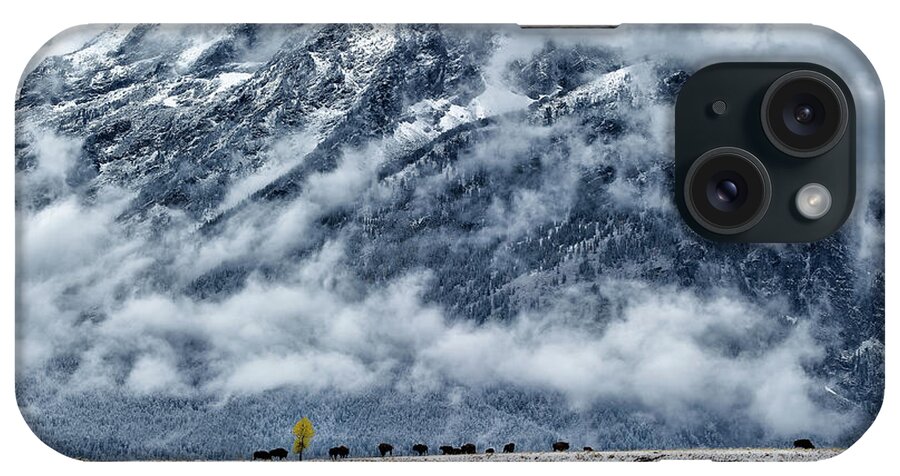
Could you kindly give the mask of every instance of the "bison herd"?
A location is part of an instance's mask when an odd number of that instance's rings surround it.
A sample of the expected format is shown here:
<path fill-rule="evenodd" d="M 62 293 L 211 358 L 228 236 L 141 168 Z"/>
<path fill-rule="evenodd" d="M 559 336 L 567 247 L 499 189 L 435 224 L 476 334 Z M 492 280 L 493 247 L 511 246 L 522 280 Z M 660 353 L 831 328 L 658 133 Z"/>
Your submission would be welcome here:
<path fill-rule="evenodd" d="M 334 460 L 341 459 L 345 458 L 349 456 L 349 448 L 343 445 L 339 446 L 330 448 L 328 452 L 330 459 Z"/>
<path fill-rule="evenodd" d="M 441 455 L 464 455 L 477 454 L 477 446 L 473 443 L 467 443 L 457 447 L 447 445 L 438 447 Z M 267 451 L 262 450 L 253 452 L 252 460 L 262 460 L 285 459 L 288 455 L 287 449 L 282 448 L 279 448 Z M 329 448 L 328 455 L 331 460 L 343 459 L 349 456 L 350 450 L 346 445 Z M 390 444 L 382 442 L 377 445 L 377 450 L 381 457 L 389 456 L 393 456 L 394 447 Z M 429 446 L 420 443 L 412 446 L 412 453 L 421 456 L 425 456 L 429 454 Z M 557 451 L 563 451 L 568 448 L 568 443 L 562 442 L 553 443 L 553 449 Z M 514 443 L 509 443 L 503 446 L 502 453 L 514 453 L 516 447 Z M 495 448 L 487 448 L 484 454 L 495 454 Z M 563 447 L 559 445 L 564 445 L 566 449 L 556 449 Z"/>
<path fill-rule="evenodd" d="M 282 460 L 287 458 L 288 454 L 287 450 L 283 448 L 277 448 L 267 451 L 257 451 L 253 453 L 253 460 L 267 460 L 280 459 Z"/>
<path fill-rule="evenodd" d="M 473 443 L 467 443 L 458 447 L 443 445 L 438 448 L 441 455 L 468 455 L 477 454 L 477 446 Z M 284 459 L 289 455 L 285 448 L 278 448 L 267 451 L 257 451 L 253 453 L 253 460 L 263 460 Z M 349 456 L 351 450 L 346 446 L 342 445 L 328 449 L 329 458 L 333 460 L 343 459 Z M 378 452 L 382 457 L 393 456 L 394 445 L 382 442 L 377 445 Z M 412 445 L 411 451 L 418 456 L 425 456 L 429 454 L 429 446 L 420 443 Z M 815 449 L 814 444 L 808 439 L 799 439 L 794 441 L 793 446 L 799 449 Z M 553 442 L 551 447 L 554 452 L 564 452 L 570 449 L 569 443 L 564 441 Z M 514 453 L 516 449 L 515 443 L 508 443 L 502 447 L 502 453 Z M 490 447 L 484 450 L 484 454 L 495 454 L 495 448 Z M 582 451 L 589 452 L 594 451 L 592 447 L 585 446 Z"/>

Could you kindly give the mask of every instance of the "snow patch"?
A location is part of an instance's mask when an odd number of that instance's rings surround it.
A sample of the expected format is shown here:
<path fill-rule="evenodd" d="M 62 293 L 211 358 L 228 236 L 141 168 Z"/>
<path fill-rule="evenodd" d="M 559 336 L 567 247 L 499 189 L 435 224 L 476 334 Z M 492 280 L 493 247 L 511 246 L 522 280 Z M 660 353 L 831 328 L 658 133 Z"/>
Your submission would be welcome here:
<path fill-rule="evenodd" d="M 521 462 L 540 461 L 563 462 L 647 462 L 671 460 L 693 460 L 723 462 L 748 462 L 779 461 L 783 462 L 816 461 L 831 458 L 841 453 L 843 448 L 800 449 L 780 448 L 694 448 L 690 449 L 664 450 L 598 451 L 536 452 L 526 452 L 460 455 L 397 456 L 381 457 L 350 458 L 353 461 L 416 461 L 451 462 Z"/>
<path fill-rule="evenodd" d="M 471 101 L 469 108 L 478 119 L 482 119 L 494 115 L 500 115 L 519 110 L 525 109 L 532 104 L 534 100 L 524 95 L 518 94 L 513 92 L 507 88 L 494 84 L 488 83 L 484 92 Z"/>
<path fill-rule="evenodd" d="M 314 52 L 309 52 L 309 56 L 310 56 L 314 63 L 315 71 L 317 75 L 321 75 L 327 71 L 331 64 L 328 60 L 324 58 L 322 54 Z"/>
<path fill-rule="evenodd" d="M 91 65 L 98 63 L 108 63 L 108 53 L 117 48 L 122 42 L 131 30 L 132 27 L 119 27 L 117 26 L 98 35 L 90 41 L 82 48 L 74 52 L 64 56 L 75 66 Z"/>
<path fill-rule="evenodd" d="M 210 47 L 219 41 L 219 38 L 214 38 L 209 40 L 197 43 L 183 51 L 179 56 L 177 61 L 177 65 L 182 68 L 189 68 L 202 54 L 205 51 Z"/>
<path fill-rule="evenodd" d="M 235 86 L 243 82 L 252 77 L 252 74 L 239 72 L 226 72 L 217 76 L 215 80 L 218 84 L 217 89 L 211 94 L 214 96 Z"/>

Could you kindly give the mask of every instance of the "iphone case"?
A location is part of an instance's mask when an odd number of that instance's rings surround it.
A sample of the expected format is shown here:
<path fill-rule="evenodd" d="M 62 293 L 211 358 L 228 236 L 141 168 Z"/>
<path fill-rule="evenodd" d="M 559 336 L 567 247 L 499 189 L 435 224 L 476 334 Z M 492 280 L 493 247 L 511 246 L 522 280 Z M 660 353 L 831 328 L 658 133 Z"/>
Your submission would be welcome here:
<path fill-rule="evenodd" d="M 86 25 L 62 32 L 40 51 L 23 75 L 16 103 L 16 212 L 17 218 L 16 395 L 25 420 L 40 440 L 67 456 L 91 460 L 349 459 L 382 456 L 395 459 L 806 460 L 830 457 L 857 440 L 880 410 L 884 380 L 884 272 L 883 95 L 873 67 L 849 41 L 829 30 L 808 25 L 748 26 L 629 25 L 586 28 L 457 25 Z M 857 106 L 857 196 L 851 216 L 839 232 L 812 244 L 741 244 L 712 242 L 690 231 L 675 207 L 673 169 L 674 100 L 682 84 L 699 68 L 724 61 L 795 61 L 821 64 L 844 78 Z"/>

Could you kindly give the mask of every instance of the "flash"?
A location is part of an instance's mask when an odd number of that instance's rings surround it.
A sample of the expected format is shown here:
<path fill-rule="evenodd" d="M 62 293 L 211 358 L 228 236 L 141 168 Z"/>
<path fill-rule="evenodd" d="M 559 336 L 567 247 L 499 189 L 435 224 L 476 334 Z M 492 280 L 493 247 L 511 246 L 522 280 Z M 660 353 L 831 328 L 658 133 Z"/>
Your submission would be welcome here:
<path fill-rule="evenodd" d="M 831 207 L 832 199 L 830 192 L 825 186 L 817 183 L 811 183 L 800 188 L 795 197 L 795 205 L 799 213 L 804 217 L 811 220 L 815 220 L 821 218 L 827 214 Z"/>

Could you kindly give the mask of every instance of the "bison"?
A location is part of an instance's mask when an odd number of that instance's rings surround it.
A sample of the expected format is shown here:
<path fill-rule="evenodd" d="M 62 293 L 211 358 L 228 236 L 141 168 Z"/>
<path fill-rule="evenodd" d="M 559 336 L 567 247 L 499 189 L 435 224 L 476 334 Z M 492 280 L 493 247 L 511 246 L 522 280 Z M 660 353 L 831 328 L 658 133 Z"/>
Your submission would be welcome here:
<path fill-rule="evenodd" d="M 509 443 L 503 446 L 503 453 L 514 453 L 515 449 L 515 444 L 513 443 Z"/>
<path fill-rule="evenodd" d="M 467 443 L 467 444 L 462 445 L 460 449 L 464 454 L 475 454 L 477 453 L 477 449 L 475 444 L 471 443 Z"/>
<path fill-rule="evenodd" d="M 379 452 L 382 458 L 383 456 L 390 454 L 392 457 L 393 446 L 389 444 L 381 442 L 377 447 Z"/>
<path fill-rule="evenodd" d="M 493 448 L 487 448 L 485 451 L 486 454 L 493 454 L 495 453 L 495 449 Z"/>
<path fill-rule="evenodd" d="M 569 449 L 570 445 L 566 442 L 563 441 L 560 441 L 553 443 L 552 446 L 553 451 L 562 452 L 566 451 Z"/>
<path fill-rule="evenodd" d="M 813 443 L 812 443 L 810 439 L 796 439 L 793 444 L 794 448 L 809 449 L 814 449 L 815 447 Z"/>
<path fill-rule="evenodd" d="M 588 446 L 584 446 L 586 447 L 583 447 L 583 451 L 586 452 L 592 452 L 594 451 L 592 447 Z"/>
<path fill-rule="evenodd" d="M 286 459 L 288 455 L 288 451 L 286 449 L 282 448 L 277 448 L 269 451 L 270 456 L 274 459 L 276 458 L 281 459 Z"/>
<path fill-rule="evenodd" d="M 412 451 L 418 454 L 419 456 L 423 456 L 428 454 L 428 446 L 424 444 L 416 444 L 412 446 Z"/>
<path fill-rule="evenodd" d="M 268 451 L 264 451 L 260 450 L 261 451 L 255 451 L 252 458 L 254 461 L 257 460 L 271 460 L 272 456 Z"/>

